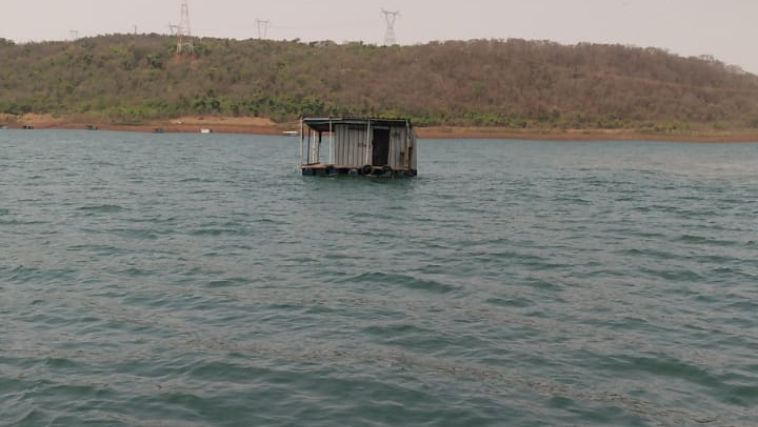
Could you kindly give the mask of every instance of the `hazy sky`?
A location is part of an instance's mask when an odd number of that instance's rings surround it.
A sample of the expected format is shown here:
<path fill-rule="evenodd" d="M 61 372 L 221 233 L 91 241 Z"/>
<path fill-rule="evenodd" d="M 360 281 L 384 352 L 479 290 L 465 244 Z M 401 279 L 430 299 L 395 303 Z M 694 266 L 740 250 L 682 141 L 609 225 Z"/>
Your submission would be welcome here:
<path fill-rule="evenodd" d="M 758 74 L 758 0 L 405 0 L 190 0 L 191 21 L 194 34 L 221 37 L 251 38 L 258 34 L 254 22 L 257 18 L 270 20 L 269 38 L 286 39 L 382 42 L 385 26 L 379 9 L 397 9 L 403 12 L 396 29 L 398 41 L 403 44 L 449 39 L 500 38 L 546 39 L 566 43 L 585 41 L 661 47 L 684 56 L 710 54 L 726 62 Z M 179 21 L 180 0 L 0 0 L 0 36 L 18 41 L 67 39 L 73 29 L 81 36 L 118 32 L 131 32 L 136 24 L 139 32 L 168 32 L 168 25 Z"/>

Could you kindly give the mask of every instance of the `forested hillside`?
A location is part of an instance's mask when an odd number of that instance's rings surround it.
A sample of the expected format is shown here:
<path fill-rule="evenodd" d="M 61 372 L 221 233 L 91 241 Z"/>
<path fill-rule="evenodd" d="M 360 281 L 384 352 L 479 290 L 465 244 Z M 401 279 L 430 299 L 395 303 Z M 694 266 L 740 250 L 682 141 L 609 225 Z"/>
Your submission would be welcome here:
<path fill-rule="evenodd" d="M 455 41 L 412 46 L 379 47 L 360 43 L 344 44 L 198 39 L 196 59 L 177 61 L 174 55 L 174 38 L 158 35 L 114 35 L 79 40 L 19 45 L 0 39 L 0 114 L 47 113 L 127 123 L 188 115 L 262 116 L 284 121 L 303 115 L 353 115 L 410 116 L 420 124 L 560 128 L 648 128 L 664 131 L 706 126 L 714 128 L 758 128 L 758 77 L 708 58 L 682 58 L 661 50 L 608 45 L 581 44 L 573 46 L 519 40 L 497 41 Z"/>

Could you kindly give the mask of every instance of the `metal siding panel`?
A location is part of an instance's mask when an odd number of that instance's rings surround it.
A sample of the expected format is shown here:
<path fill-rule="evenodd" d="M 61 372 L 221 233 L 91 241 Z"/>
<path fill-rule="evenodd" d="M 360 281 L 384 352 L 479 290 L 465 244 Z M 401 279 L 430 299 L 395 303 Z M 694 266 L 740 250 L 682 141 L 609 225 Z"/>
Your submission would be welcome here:
<path fill-rule="evenodd" d="M 410 162 L 408 156 L 408 152 L 410 144 L 410 134 L 407 128 L 405 130 L 404 128 L 403 151 L 400 161 L 403 169 L 410 169 Z"/>
<path fill-rule="evenodd" d="M 373 136 L 371 133 L 372 131 L 370 123 L 366 129 L 362 130 L 362 136 L 360 140 L 361 142 L 359 146 L 359 151 L 357 160 L 363 165 L 367 164 L 366 153 L 370 144 L 371 144 Z"/>
<path fill-rule="evenodd" d="M 355 129 L 351 129 L 347 126 L 339 126 L 338 133 L 339 147 L 336 165 L 344 167 L 357 167 L 360 165 L 356 161 L 358 153 L 358 139 L 356 136 L 361 134 L 361 131 L 356 131 Z"/>
<path fill-rule="evenodd" d="M 402 168 L 401 154 L 403 150 L 405 131 L 404 129 L 398 129 L 395 145 L 394 160 L 393 169 L 398 169 Z"/>
<path fill-rule="evenodd" d="M 354 140 L 355 154 L 352 165 L 356 167 L 360 167 L 366 164 L 367 153 L 369 144 L 366 141 L 367 131 L 362 129 L 354 129 Z"/>
<path fill-rule="evenodd" d="M 370 145 L 366 143 L 367 130 L 363 129 L 357 129 L 339 125 L 335 127 L 336 131 L 335 146 L 335 163 L 337 166 L 359 168 L 366 164 L 366 159 L 371 154 L 369 149 Z"/>
<path fill-rule="evenodd" d="M 354 132 L 352 129 L 348 129 L 347 133 L 346 144 L 346 152 L 345 163 L 344 165 L 349 167 L 353 165 L 354 161 L 353 159 L 355 151 Z"/>
<path fill-rule="evenodd" d="M 407 166 L 405 160 L 405 154 L 407 150 L 407 129 L 403 129 L 403 137 L 401 143 L 401 149 L 399 155 L 398 162 L 399 168 L 403 169 Z"/>
<path fill-rule="evenodd" d="M 350 166 L 352 163 L 351 157 L 354 150 L 352 139 L 352 130 L 346 127 L 345 140 L 345 156 L 343 159 L 344 163 L 343 166 Z"/>
<path fill-rule="evenodd" d="M 404 169 L 403 157 L 405 153 L 404 146 L 405 148 L 405 136 L 406 132 L 404 128 L 393 128 L 392 131 L 390 159 L 389 165 L 396 170 Z"/>
<path fill-rule="evenodd" d="M 353 148 L 352 139 L 352 131 L 346 127 L 345 131 L 344 150 L 343 163 L 340 165 L 349 167 L 352 162 L 351 160 Z"/>
<path fill-rule="evenodd" d="M 368 153 L 369 153 L 373 136 L 370 132 L 369 128 L 361 131 L 361 137 L 355 136 L 361 139 L 358 139 L 358 156 L 355 160 L 358 164 L 364 165 L 371 162 L 366 159 Z"/>
<path fill-rule="evenodd" d="M 346 139 L 347 141 L 348 136 L 347 134 L 348 130 L 347 126 L 339 126 L 340 143 L 340 147 L 338 152 L 339 154 L 339 158 L 336 162 L 337 165 L 341 165 L 345 164 L 347 153 L 347 144 Z"/>
<path fill-rule="evenodd" d="M 340 153 L 341 147 L 341 131 L 340 126 L 335 126 L 334 133 L 335 131 L 335 145 L 334 162 L 335 164 L 339 164 L 341 157 Z"/>
<path fill-rule="evenodd" d="M 405 150 L 406 138 L 406 130 L 402 128 L 400 134 L 401 136 L 398 142 L 397 160 L 396 160 L 398 169 L 402 169 L 404 165 L 403 164 L 403 160 L 402 156 Z"/>
<path fill-rule="evenodd" d="M 405 131 L 404 147 L 403 152 L 403 156 L 402 160 L 403 168 L 407 169 L 411 169 L 411 164 L 410 160 L 408 156 L 409 150 L 412 145 L 412 131 L 406 128 Z"/>
<path fill-rule="evenodd" d="M 359 163 L 358 159 L 359 145 L 359 141 L 357 137 L 358 130 L 351 129 L 350 136 L 351 146 L 350 144 L 351 151 L 349 159 L 349 166 L 355 166 Z"/>
<path fill-rule="evenodd" d="M 355 135 L 355 129 L 348 129 L 347 135 L 348 135 L 346 147 L 347 152 L 343 166 L 350 167 L 355 167 L 355 162 L 354 160 L 356 148 Z"/>
<path fill-rule="evenodd" d="M 390 147 L 388 163 L 389 166 L 394 169 L 397 169 L 397 157 L 398 149 L 399 133 L 397 129 L 393 128 L 390 132 Z"/>
<path fill-rule="evenodd" d="M 363 135 L 363 131 L 359 129 L 349 129 L 348 135 L 349 135 L 348 143 L 348 147 L 349 152 L 346 158 L 346 162 L 344 166 L 350 167 L 357 168 L 361 167 L 362 162 L 360 157 L 363 151 L 361 149 L 361 138 Z"/>
<path fill-rule="evenodd" d="M 347 152 L 345 160 L 345 166 L 350 167 L 354 166 L 354 159 L 356 147 L 355 146 L 355 139 L 354 135 L 355 131 L 352 129 L 348 129 L 346 143 L 346 148 Z"/>
<path fill-rule="evenodd" d="M 366 131 L 356 129 L 354 136 L 355 140 L 356 154 L 353 163 L 357 166 L 361 166 L 366 163 L 365 160 L 366 147 L 365 140 Z"/>
<path fill-rule="evenodd" d="M 347 126 L 345 129 L 345 137 L 343 142 L 344 146 L 344 154 L 343 159 L 342 166 L 350 166 L 351 162 L 350 158 L 351 158 L 352 147 L 351 138 L 351 131 Z"/>
<path fill-rule="evenodd" d="M 353 130 L 351 134 L 351 138 L 352 146 L 351 144 L 352 151 L 352 155 L 350 161 L 352 166 L 356 166 L 361 163 L 362 163 L 360 158 L 361 152 L 361 144 L 358 130 Z"/>
<path fill-rule="evenodd" d="M 401 146 L 402 138 L 402 129 L 396 129 L 393 131 L 394 135 L 392 147 L 393 149 L 391 155 L 391 167 L 396 170 L 399 168 L 399 155 L 402 148 Z"/>
<path fill-rule="evenodd" d="M 335 137 L 336 141 L 335 154 L 334 161 L 336 165 L 340 164 L 342 160 L 343 135 L 342 126 L 335 126 Z"/>

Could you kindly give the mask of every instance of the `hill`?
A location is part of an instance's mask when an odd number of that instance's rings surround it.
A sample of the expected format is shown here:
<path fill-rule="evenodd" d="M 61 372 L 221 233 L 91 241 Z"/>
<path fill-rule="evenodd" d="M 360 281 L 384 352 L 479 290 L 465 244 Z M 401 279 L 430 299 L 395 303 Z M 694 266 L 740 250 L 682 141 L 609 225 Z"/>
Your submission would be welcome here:
<path fill-rule="evenodd" d="M 43 113 L 122 123 L 195 115 L 273 118 L 277 121 L 293 120 L 302 115 L 349 115 L 410 116 L 420 125 L 465 126 L 495 126 L 509 128 L 585 129 L 590 128 L 648 130 L 665 133 L 691 129 L 758 129 L 758 77 L 707 57 L 683 58 L 659 49 L 595 44 L 561 45 L 544 41 L 500 40 L 453 41 L 410 46 L 381 47 L 359 43 L 337 44 L 330 42 L 306 43 L 281 41 L 198 39 L 196 59 L 179 61 L 175 58 L 173 37 L 155 35 L 109 35 L 69 42 L 52 42 L 18 45 L 0 39 L 0 114 Z"/>

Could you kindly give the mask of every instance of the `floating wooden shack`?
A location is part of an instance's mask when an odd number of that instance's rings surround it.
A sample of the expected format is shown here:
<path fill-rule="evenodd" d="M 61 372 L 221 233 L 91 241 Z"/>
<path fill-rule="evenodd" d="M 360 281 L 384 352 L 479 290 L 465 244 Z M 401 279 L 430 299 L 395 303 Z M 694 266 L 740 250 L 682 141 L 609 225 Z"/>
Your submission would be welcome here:
<path fill-rule="evenodd" d="M 303 118 L 301 122 L 301 157 L 300 166 L 303 175 L 328 176 L 344 175 L 383 176 L 388 177 L 417 175 L 417 138 L 410 121 L 405 119 L 328 118 Z"/>

